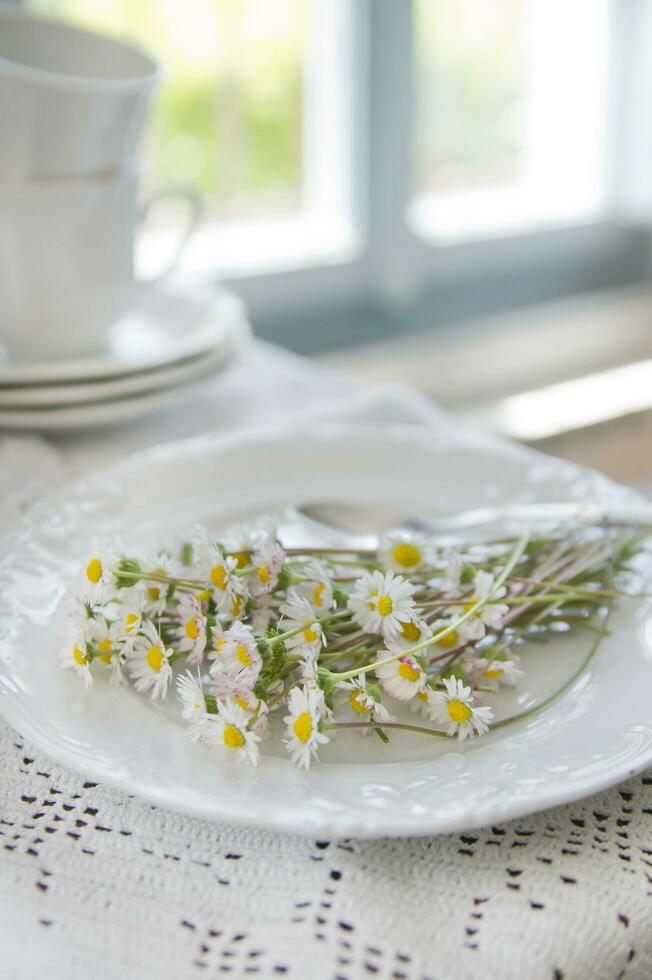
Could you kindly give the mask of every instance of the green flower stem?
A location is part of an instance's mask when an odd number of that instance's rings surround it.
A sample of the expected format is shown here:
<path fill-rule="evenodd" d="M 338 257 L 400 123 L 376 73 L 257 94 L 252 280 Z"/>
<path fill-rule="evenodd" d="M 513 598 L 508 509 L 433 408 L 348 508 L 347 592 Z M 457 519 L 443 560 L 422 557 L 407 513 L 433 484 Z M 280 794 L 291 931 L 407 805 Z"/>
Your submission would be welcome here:
<path fill-rule="evenodd" d="M 449 738 L 445 732 L 438 731 L 422 726 L 396 722 L 384 722 L 374 721 L 372 722 L 337 722 L 329 723 L 324 725 L 324 730 L 349 729 L 378 729 L 383 730 L 388 729 L 406 731 L 415 733 L 424 734 L 436 737 Z"/>
<path fill-rule="evenodd" d="M 468 620 L 485 606 L 502 586 L 522 556 L 529 540 L 529 536 L 523 536 L 518 541 L 505 567 L 486 596 L 480 599 L 470 607 L 468 611 L 448 626 L 424 641 L 406 650 L 362 667 L 341 673 L 331 674 L 331 680 L 336 682 L 363 674 L 407 657 L 412 657 L 455 632 L 462 624 Z"/>
<path fill-rule="evenodd" d="M 305 630 L 307 627 L 305 624 L 285 632 L 272 637 L 260 637 L 260 639 L 271 646 L 280 641 L 283 641 L 297 635 Z M 324 617 L 314 619 L 310 622 L 316 622 L 321 625 L 338 620 L 350 615 L 348 608 Z"/>
<path fill-rule="evenodd" d="M 135 581 L 152 581 L 194 590 L 205 588 L 205 584 L 197 580 L 181 579 L 168 576 L 162 573 L 148 572 L 139 572 L 123 571 L 121 570 L 116 573 L 116 577 L 131 579 Z"/>
<path fill-rule="evenodd" d="M 510 582 L 532 585 L 543 588 L 553 588 L 559 591 L 583 591 L 592 596 L 597 596 L 615 598 L 622 596 L 627 596 L 631 598 L 641 595 L 645 595 L 645 593 L 638 593 L 634 596 L 628 594 L 617 590 L 612 590 L 601 588 L 582 590 L 578 590 L 576 586 L 571 583 L 566 583 L 559 581 L 548 581 L 512 576 Z"/>
<path fill-rule="evenodd" d="M 523 605 L 528 605 L 538 603 L 547 603 L 552 601 L 566 603 L 574 601 L 588 601 L 593 597 L 600 599 L 601 597 L 589 592 L 576 592 L 558 593 L 548 592 L 542 595 L 532 595 L 512 597 L 507 597 L 496 601 L 502 604 L 514 606 Z"/>
<path fill-rule="evenodd" d="M 349 565 L 356 567 L 363 567 L 376 569 L 380 567 L 377 561 L 369 559 L 353 559 L 332 558 L 327 559 L 331 564 L 348 566 Z"/>
<path fill-rule="evenodd" d="M 307 556 L 311 557 L 315 555 L 377 555 L 377 549 L 373 548 L 359 549 L 340 547 L 314 547 L 306 548 L 297 547 L 293 548 L 285 548 L 284 551 L 289 556 Z"/>

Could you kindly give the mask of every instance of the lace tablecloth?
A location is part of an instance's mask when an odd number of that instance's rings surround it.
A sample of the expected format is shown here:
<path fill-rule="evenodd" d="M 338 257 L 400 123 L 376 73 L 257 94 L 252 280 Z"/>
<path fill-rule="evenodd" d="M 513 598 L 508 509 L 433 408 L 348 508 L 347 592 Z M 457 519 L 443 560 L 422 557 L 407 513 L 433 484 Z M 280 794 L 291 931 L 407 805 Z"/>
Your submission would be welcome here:
<path fill-rule="evenodd" d="M 63 770 L 6 726 L 0 724 L 0 976 L 20 980 L 46 976 L 54 980 L 248 977 L 379 978 L 397 980 L 504 980 L 609 980 L 652 977 L 652 771 L 593 798 L 500 826 L 439 838 L 337 843 L 242 830 L 168 813 Z M 313 412 L 350 417 L 411 419 L 438 425 L 451 424 L 417 396 L 399 388 L 356 395 L 343 379 L 258 342 L 238 365 L 167 412 L 129 427 L 49 441 L 0 437 L 0 525 L 6 525 L 54 483 L 157 441 L 218 429 L 268 424 L 283 415 Z"/>

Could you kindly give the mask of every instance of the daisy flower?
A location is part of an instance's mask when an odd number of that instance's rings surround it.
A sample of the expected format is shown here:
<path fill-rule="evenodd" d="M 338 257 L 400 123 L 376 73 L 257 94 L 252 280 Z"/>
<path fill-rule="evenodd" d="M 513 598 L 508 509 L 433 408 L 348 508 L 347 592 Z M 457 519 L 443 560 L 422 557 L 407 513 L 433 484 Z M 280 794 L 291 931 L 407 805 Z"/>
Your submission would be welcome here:
<path fill-rule="evenodd" d="M 517 655 L 513 654 L 509 656 L 500 655 L 495 658 L 491 656 L 491 649 L 483 651 L 483 656 L 470 661 L 467 668 L 477 677 L 477 682 L 496 690 L 502 685 L 509 686 L 514 686 L 520 682 L 525 675 L 524 671 L 519 667 L 520 659 Z"/>
<path fill-rule="evenodd" d="M 462 589 L 461 578 L 464 566 L 464 562 L 461 555 L 456 549 L 452 547 L 447 549 L 444 553 L 445 564 L 443 577 L 436 584 L 439 590 L 443 592 L 445 596 L 458 597 Z"/>
<path fill-rule="evenodd" d="M 272 591 L 278 582 L 278 577 L 286 557 L 285 551 L 281 547 L 273 538 L 269 537 L 254 551 L 251 557 L 251 563 L 254 569 L 249 578 L 250 592 L 256 597 Z"/>
<path fill-rule="evenodd" d="M 191 672 L 186 672 L 186 674 L 178 677 L 176 683 L 177 693 L 182 705 L 182 717 L 188 724 L 187 737 L 192 741 L 196 742 L 202 739 L 206 731 L 208 714 L 205 701 L 203 689 L 198 679 L 192 676 Z"/>
<path fill-rule="evenodd" d="M 432 631 L 428 624 L 414 613 L 411 617 L 403 622 L 399 620 L 400 630 L 391 636 L 386 638 L 386 646 L 394 653 L 409 649 L 432 637 Z"/>
<path fill-rule="evenodd" d="M 482 608 L 478 614 L 483 623 L 490 629 L 495 630 L 502 626 L 502 620 L 509 610 L 509 606 L 496 602 L 507 595 L 507 588 L 503 585 L 493 595 L 489 603 Z M 476 574 L 473 585 L 473 595 L 470 601 L 475 602 L 488 596 L 494 587 L 495 577 L 490 572 L 481 571 Z M 464 607 L 467 610 L 469 599 Z"/>
<path fill-rule="evenodd" d="M 221 646 L 220 655 L 215 658 L 209 672 L 222 690 L 230 692 L 237 690 L 252 690 L 256 683 L 262 666 L 262 659 L 251 627 L 237 620 L 224 634 L 225 643 Z"/>
<path fill-rule="evenodd" d="M 404 573 L 414 572 L 427 562 L 427 540 L 423 535 L 401 530 L 387 531 L 382 535 L 379 543 L 378 554 L 379 561 L 386 569 Z"/>
<path fill-rule="evenodd" d="M 212 626 L 210 631 L 211 635 L 211 649 L 208 655 L 208 659 L 215 660 L 221 658 L 225 646 L 228 638 L 227 633 L 228 628 L 218 621 Z"/>
<path fill-rule="evenodd" d="M 489 724 L 494 716 L 491 707 L 480 707 L 476 705 L 471 688 L 466 686 L 457 677 L 443 679 L 444 691 L 433 692 L 428 705 L 428 714 L 431 720 L 437 724 L 445 726 L 446 734 L 452 736 L 457 735 L 460 741 L 475 735 L 481 735 L 489 731 Z"/>
<path fill-rule="evenodd" d="M 431 697 L 434 693 L 434 692 L 430 684 L 426 684 L 424 688 L 416 693 L 415 697 L 410 701 L 410 712 L 421 715 L 428 716 L 428 708 Z"/>
<path fill-rule="evenodd" d="M 368 721 L 376 721 L 380 723 L 394 721 L 395 719 L 382 704 L 380 701 L 376 699 L 366 686 L 366 676 L 362 675 L 339 683 L 337 687 L 341 690 L 347 691 L 347 699 L 349 707 L 358 720 L 364 720 L 359 716 L 368 716 Z M 365 736 L 372 729 L 360 729 Z"/>
<path fill-rule="evenodd" d="M 462 644 L 475 642 L 483 638 L 486 632 L 484 624 L 480 618 L 473 616 L 453 629 L 440 639 L 436 640 L 436 644 L 443 649 L 453 649 Z M 465 610 L 461 607 L 451 607 L 451 617 L 437 619 L 432 625 L 433 635 L 436 635 L 454 624 L 462 615 Z"/>
<path fill-rule="evenodd" d="M 153 624 L 148 621 L 143 625 L 141 634 L 136 638 L 132 652 L 127 663 L 127 669 L 139 693 L 150 692 L 153 699 L 164 698 L 172 675 L 172 670 L 168 660 L 174 651 L 167 648 Z"/>
<path fill-rule="evenodd" d="M 248 763 L 254 766 L 258 764 L 260 756 L 258 745 L 260 738 L 255 732 L 249 729 L 250 717 L 248 713 L 239 706 L 234 698 L 228 697 L 223 700 L 217 700 L 218 714 L 208 715 L 204 740 L 209 744 L 217 748 L 223 756 L 233 758 L 242 763 Z"/>
<path fill-rule="evenodd" d="M 333 585 L 323 563 L 313 558 L 303 566 L 302 573 L 309 580 L 298 584 L 295 588 L 297 593 L 307 599 L 317 614 L 324 614 L 335 606 L 333 591 Z"/>
<path fill-rule="evenodd" d="M 251 720 L 250 723 L 252 731 L 261 737 L 267 733 L 269 708 L 266 702 L 256 697 L 252 691 L 247 691 L 240 694 L 236 694 L 234 698 L 239 707 L 249 715 Z"/>
<path fill-rule="evenodd" d="M 380 570 L 372 573 L 365 573 L 357 579 L 348 600 L 348 606 L 357 624 L 367 632 L 391 636 L 401 632 L 401 624 L 410 620 L 414 613 L 415 605 L 412 596 L 416 590 L 415 586 L 401 576 L 395 576 L 392 570 L 384 575 Z"/>
<path fill-rule="evenodd" d="M 235 556 L 225 557 L 220 550 L 210 539 L 207 533 L 203 529 L 194 546 L 194 551 L 198 576 L 209 584 L 215 602 L 220 613 L 230 611 L 235 595 L 244 593 L 246 586 L 242 579 L 232 574 L 238 569 L 238 562 Z"/>
<path fill-rule="evenodd" d="M 396 659 L 389 663 L 376 668 L 375 674 L 384 690 L 399 701 L 407 701 L 413 698 L 418 692 L 423 690 L 426 684 L 426 675 L 423 669 L 414 658 L 408 656 Z M 380 651 L 377 655 L 377 660 L 382 661 L 392 654 L 387 651 Z"/>
<path fill-rule="evenodd" d="M 276 537 L 276 527 L 273 521 L 266 517 L 261 517 L 252 522 L 240 522 L 229 527 L 220 535 L 220 543 L 225 553 L 230 556 L 235 558 L 239 569 L 247 567 L 251 562 L 251 554 L 259 548 L 266 539 Z"/>
<path fill-rule="evenodd" d="M 459 634 L 468 639 L 477 639 L 483 637 L 487 627 L 491 630 L 501 629 L 503 617 L 509 612 L 509 607 L 496 601 L 506 595 L 507 589 L 503 586 L 495 592 L 489 602 L 485 605 L 473 616 L 459 627 Z M 451 608 L 451 615 L 460 616 L 471 609 L 478 601 L 487 598 L 493 589 L 495 578 L 490 572 L 481 571 L 476 574 L 473 584 L 473 593 L 465 598 L 464 605 Z"/>
<path fill-rule="evenodd" d="M 319 745 L 328 743 L 329 737 L 318 728 L 325 710 L 323 692 L 310 686 L 302 687 L 293 687 L 290 691 L 287 704 L 289 712 L 284 719 L 287 729 L 284 739 L 285 745 L 291 757 L 292 762 L 305 769 L 309 769 L 312 758 L 316 758 Z"/>
<path fill-rule="evenodd" d="M 280 611 L 283 617 L 283 632 L 289 632 L 295 630 L 301 630 L 296 635 L 286 638 L 285 643 L 288 650 L 296 650 L 305 651 L 313 657 L 317 655 L 325 644 L 325 639 L 322 628 L 310 603 L 306 598 L 293 591 L 289 595 L 287 601 L 280 606 Z"/>
<path fill-rule="evenodd" d="M 117 617 L 112 626 L 112 633 L 126 652 L 132 649 L 136 637 L 142 626 L 145 602 L 145 598 L 141 589 L 131 589 L 124 595 L 123 600 L 119 608 Z"/>
<path fill-rule="evenodd" d="M 184 570 L 180 563 L 166 553 L 153 553 L 138 562 L 144 571 L 159 575 L 163 575 L 173 578 L 181 578 L 184 574 Z M 145 579 L 142 583 L 143 593 L 145 601 L 144 606 L 145 611 L 154 617 L 163 613 L 166 608 L 169 587 L 168 583 Z"/>
<path fill-rule="evenodd" d="M 90 662 L 88 658 L 88 653 L 83 635 L 79 629 L 75 628 L 70 631 L 59 656 L 60 665 L 65 669 L 73 668 L 82 679 L 86 688 L 91 687 L 93 680 L 90 669 Z"/>
<path fill-rule="evenodd" d="M 187 664 L 194 666 L 201 664 L 206 644 L 206 617 L 202 611 L 201 604 L 195 595 L 186 593 L 178 600 L 177 613 L 180 623 L 175 633 L 178 640 L 177 647 L 179 651 L 187 654 Z"/>
<path fill-rule="evenodd" d="M 115 543 L 107 540 L 95 540 L 91 547 L 90 555 L 82 572 L 77 596 L 85 603 L 92 606 L 105 603 L 114 598 L 116 589 L 115 574 L 119 569 L 121 559 Z"/>
<path fill-rule="evenodd" d="M 229 608 L 224 612 L 220 614 L 221 618 L 227 621 L 233 622 L 244 619 L 245 610 L 248 596 L 245 582 L 243 585 L 243 591 L 239 593 L 235 593 L 231 599 Z"/>
<path fill-rule="evenodd" d="M 263 635 L 269 628 L 271 620 L 276 618 L 273 608 L 272 596 L 264 595 L 259 598 L 254 607 L 249 618 L 252 628 L 257 635 Z"/>
<path fill-rule="evenodd" d="M 122 668 L 125 662 L 125 658 L 116 635 L 115 624 L 108 624 L 104 618 L 98 617 L 87 621 L 86 632 L 87 641 L 98 651 L 99 655 L 95 658 L 109 669 L 111 685 L 119 686 L 123 681 Z"/>

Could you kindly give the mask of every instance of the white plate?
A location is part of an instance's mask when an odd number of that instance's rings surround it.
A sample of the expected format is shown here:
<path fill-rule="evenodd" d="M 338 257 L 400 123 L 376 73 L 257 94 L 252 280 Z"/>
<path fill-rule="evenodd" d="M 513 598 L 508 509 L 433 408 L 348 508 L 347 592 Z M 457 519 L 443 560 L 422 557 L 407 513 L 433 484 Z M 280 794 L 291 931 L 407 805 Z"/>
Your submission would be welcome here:
<path fill-rule="evenodd" d="M 189 360 L 210 352 L 222 344 L 232 328 L 247 322 L 243 306 L 239 299 L 227 291 L 212 289 L 175 290 L 155 285 L 140 285 L 135 292 L 133 309 L 113 325 L 108 333 L 105 352 L 100 355 L 43 363 L 19 363 L 4 359 L 0 343 L 0 387 L 64 384 L 119 377 L 153 371 Z"/>
<path fill-rule="evenodd" d="M 64 619 L 62 595 L 91 535 L 118 532 L 128 543 L 157 542 L 198 520 L 216 528 L 242 516 L 281 508 L 289 502 L 317 500 L 366 501 L 404 506 L 406 513 L 436 517 L 496 504 L 593 500 L 609 508 L 640 506 L 639 498 L 589 472 L 510 447 L 459 437 L 430 436 L 423 431 L 321 426 L 306 432 L 281 431 L 243 437 L 206 437 L 155 448 L 65 490 L 54 503 L 40 506 L 4 545 L 0 573 L 0 710 L 12 725 L 59 762 L 91 777 L 175 810 L 229 822 L 328 837 L 430 834 L 494 823 L 590 794 L 647 767 L 652 761 L 652 606 L 649 599 L 621 600 L 611 620 L 612 635 L 604 640 L 589 668 L 562 696 L 536 714 L 462 746 L 406 734 L 393 735 L 390 746 L 340 733 L 322 753 L 323 762 L 307 773 L 294 769 L 275 740 L 265 744 L 265 759 L 254 773 L 217 760 L 209 748 L 187 742 L 175 700 L 156 707 L 127 688 L 116 691 L 98 682 L 86 693 L 71 672 L 62 672 L 56 663 Z M 559 687 L 588 649 L 584 636 L 560 641 L 526 655 L 528 681 L 517 697 L 522 709 Z"/>

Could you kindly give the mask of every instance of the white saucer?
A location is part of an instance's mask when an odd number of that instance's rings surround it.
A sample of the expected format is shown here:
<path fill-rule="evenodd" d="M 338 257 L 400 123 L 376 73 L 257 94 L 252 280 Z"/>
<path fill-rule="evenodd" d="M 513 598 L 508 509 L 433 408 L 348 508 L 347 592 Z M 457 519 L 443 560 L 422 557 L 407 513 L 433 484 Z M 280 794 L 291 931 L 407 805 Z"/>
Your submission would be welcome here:
<path fill-rule="evenodd" d="M 96 355 L 46 363 L 27 363 L 11 362 L 0 349 L 0 389 L 28 386 L 61 385 L 149 373 L 186 362 L 214 351 L 230 336 L 234 327 L 247 324 L 243 305 L 239 299 L 227 291 L 212 289 L 181 291 L 154 285 L 137 287 L 133 308 L 110 328 L 104 352 Z"/>
<path fill-rule="evenodd" d="M 236 344 L 233 330 L 229 330 L 214 350 L 186 361 L 150 371 L 87 382 L 34 385 L 0 386 L 0 416 L 4 417 L 8 413 L 45 412 L 51 409 L 71 408 L 98 404 L 177 387 L 205 377 L 224 367 L 232 357 Z"/>

